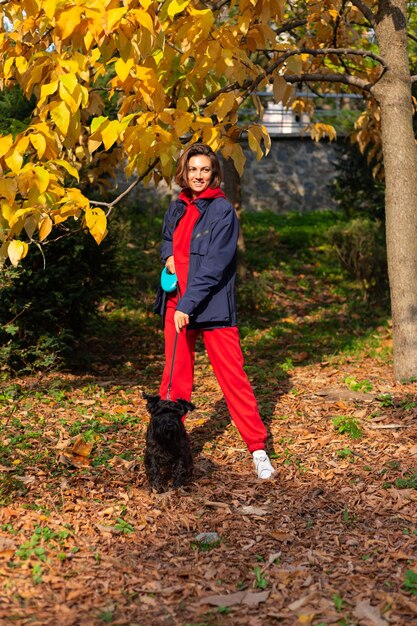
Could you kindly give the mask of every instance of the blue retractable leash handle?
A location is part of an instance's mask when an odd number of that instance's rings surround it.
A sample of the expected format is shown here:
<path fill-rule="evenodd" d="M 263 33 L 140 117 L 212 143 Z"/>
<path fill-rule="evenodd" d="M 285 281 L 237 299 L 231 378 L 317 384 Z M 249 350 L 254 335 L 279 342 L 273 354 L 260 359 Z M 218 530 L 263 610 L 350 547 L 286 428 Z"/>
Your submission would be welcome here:
<path fill-rule="evenodd" d="M 170 293 L 177 289 L 178 282 L 176 274 L 169 273 L 165 266 L 162 271 L 160 280 L 163 291 Z"/>
<path fill-rule="evenodd" d="M 180 292 L 178 280 L 176 274 L 169 273 L 166 267 L 164 267 L 161 273 L 161 287 L 165 292 L 170 293 L 174 292 L 176 290 L 178 291 L 178 295 L 180 298 Z M 167 392 L 167 400 L 171 399 L 170 397 L 172 385 L 172 381 L 173 373 L 177 344 L 178 337 L 178 333 L 176 333 L 174 343 L 173 352 L 170 371 L 170 377 Z"/>

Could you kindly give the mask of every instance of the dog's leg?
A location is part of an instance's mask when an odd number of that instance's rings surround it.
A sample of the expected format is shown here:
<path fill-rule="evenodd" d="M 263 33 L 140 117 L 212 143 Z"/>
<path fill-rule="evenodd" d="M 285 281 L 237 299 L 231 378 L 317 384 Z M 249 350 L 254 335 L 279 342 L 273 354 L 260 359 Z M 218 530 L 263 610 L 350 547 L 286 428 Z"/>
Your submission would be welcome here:
<path fill-rule="evenodd" d="M 187 484 L 191 481 L 193 473 L 193 461 L 192 456 L 190 450 L 183 450 L 182 456 L 178 458 L 173 469 L 173 487 L 175 488 L 183 486 Z"/>
<path fill-rule="evenodd" d="M 165 490 L 166 482 L 164 475 L 161 471 L 161 467 L 158 461 L 157 455 L 149 453 L 146 449 L 145 452 L 144 461 L 146 473 L 150 488 L 156 490 L 159 494 Z"/>

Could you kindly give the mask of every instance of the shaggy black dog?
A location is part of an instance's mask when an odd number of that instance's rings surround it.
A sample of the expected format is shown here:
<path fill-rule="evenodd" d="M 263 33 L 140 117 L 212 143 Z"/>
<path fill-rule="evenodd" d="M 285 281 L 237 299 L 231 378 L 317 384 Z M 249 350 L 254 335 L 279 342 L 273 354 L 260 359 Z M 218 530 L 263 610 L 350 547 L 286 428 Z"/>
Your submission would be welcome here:
<path fill-rule="evenodd" d="M 180 399 L 176 401 L 162 400 L 159 395 L 149 395 L 144 392 L 143 396 L 147 403 L 147 408 L 151 416 L 146 435 L 146 446 L 144 460 L 146 472 L 150 487 L 155 489 L 160 493 L 167 489 L 171 479 L 173 488 L 183 486 L 191 480 L 193 471 L 193 462 L 189 438 L 181 418 L 188 412 L 195 408 L 193 404 L 185 400 Z"/>

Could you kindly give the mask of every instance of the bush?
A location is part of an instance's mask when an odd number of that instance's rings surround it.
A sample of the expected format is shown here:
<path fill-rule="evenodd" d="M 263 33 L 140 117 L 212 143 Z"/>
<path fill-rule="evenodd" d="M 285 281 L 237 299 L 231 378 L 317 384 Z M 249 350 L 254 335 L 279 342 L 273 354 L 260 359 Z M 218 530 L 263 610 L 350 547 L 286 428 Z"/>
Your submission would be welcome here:
<path fill-rule="evenodd" d="M 331 227 L 328 232 L 328 238 L 342 267 L 352 279 L 360 282 L 363 289 L 365 299 L 370 290 L 385 291 L 387 284 L 387 265 L 384 229 L 381 221 L 365 218 L 356 218 L 346 223 L 338 224 Z"/>
<path fill-rule="evenodd" d="M 0 366 L 3 373 L 18 372 L 56 367 L 69 361 L 78 347 L 87 324 L 96 313 L 96 306 L 100 297 L 105 294 L 112 276 L 117 270 L 112 261 L 114 257 L 114 242 L 111 237 L 98 246 L 90 236 L 81 233 L 50 243 L 44 247 L 45 261 L 40 251 L 34 248 L 18 268 L 6 266 L 1 269 L 0 302 Z"/>
<path fill-rule="evenodd" d="M 384 204 L 385 184 L 373 177 L 372 170 L 373 163 L 368 163 L 367 156 L 361 153 L 357 144 L 344 143 L 336 145 L 337 159 L 334 164 L 336 169 L 336 175 L 332 185 L 332 192 L 340 207 L 347 217 L 364 216 L 384 221 Z"/>

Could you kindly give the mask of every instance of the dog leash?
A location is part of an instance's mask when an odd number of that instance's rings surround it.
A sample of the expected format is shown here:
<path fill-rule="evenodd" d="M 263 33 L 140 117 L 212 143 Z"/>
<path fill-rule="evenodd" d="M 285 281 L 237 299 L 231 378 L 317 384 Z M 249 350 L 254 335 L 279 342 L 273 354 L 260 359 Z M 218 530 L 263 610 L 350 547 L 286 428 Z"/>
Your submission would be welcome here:
<path fill-rule="evenodd" d="M 177 331 L 175 334 L 173 353 L 171 362 L 170 375 L 169 382 L 167 390 L 167 400 L 171 400 L 171 394 L 172 382 L 174 366 L 175 359 L 177 346 L 178 338 L 179 333 Z M 177 289 L 178 298 L 182 297 L 181 296 L 180 288 L 178 282 Z"/>

